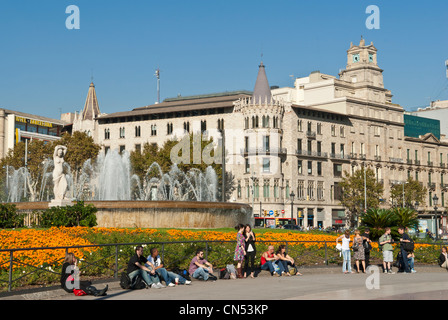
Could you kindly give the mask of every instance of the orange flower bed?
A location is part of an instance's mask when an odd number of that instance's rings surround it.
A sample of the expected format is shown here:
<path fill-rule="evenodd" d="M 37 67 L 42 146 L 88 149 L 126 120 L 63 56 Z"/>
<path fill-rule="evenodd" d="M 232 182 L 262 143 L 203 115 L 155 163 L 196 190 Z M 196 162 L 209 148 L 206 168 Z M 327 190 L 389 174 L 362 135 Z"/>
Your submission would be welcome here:
<path fill-rule="evenodd" d="M 89 234 L 98 234 L 106 236 L 116 233 L 131 235 L 136 234 L 148 236 L 148 242 L 155 241 L 236 241 L 236 231 L 227 232 L 219 231 L 186 230 L 170 229 L 163 231 L 155 229 L 94 228 L 76 227 L 67 228 L 63 227 L 54 227 L 46 230 L 25 229 L 19 230 L 0 230 L 0 249 L 6 249 L 48 247 L 63 247 L 93 245 L 85 238 Z M 259 233 L 255 230 L 257 240 L 270 244 L 277 245 L 281 242 L 306 241 L 302 243 L 305 247 L 324 247 L 324 240 L 329 248 L 335 247 L 337 236 L 333 235 L 290 232 L 269 232 Z M 50 249 L 46 250 L 32 250 L 18 251 L 14 253 L 14 259 L 33 266 L 42 266 L 60 264 L 65 255 L 65 249 Z M 91 253 L 99 249 L 94 247 L 70 250 L 81 260 L 85 258 L 85 254 Z M 0 270 L 9 268 L 10 252 L 0 252 Z M 415 249 L 432 246 L 425 244 L 415 244 Z M 378 248 L 377 242 L 372 242 L 372 248 Z M 12 269 L 18 269 L 20 264 L 15 263 Z"/>
<path fill-rule="evenodd" d="M 24 229 L 20 230 L 0 230 L 0 249 L 21 249 L 26 248 L 49 247 L 78 246 L 87 245 L 92 244 L 81 237 L 87 231 L 82 228 L 54 228 L 46 230 Z M 57 261 L 64 258 L 65 254 L 65 249 L 51 249 L 47 250 L 27 250 L 14 252 L 14 259 L 26 264 L 34 266 L 39 266 L 52 265 Z M 0 264 L 2 269 L 9 267 L 10 252 L 0 252 Z M 84 257 L 84 251 L 77 249 L 71 250 L 82 260 Z M 13 270 L 18 269 L 21 265 L 14 262 Z M 90 252 L 96 250 L 94 247 L 85 249 Z"/>

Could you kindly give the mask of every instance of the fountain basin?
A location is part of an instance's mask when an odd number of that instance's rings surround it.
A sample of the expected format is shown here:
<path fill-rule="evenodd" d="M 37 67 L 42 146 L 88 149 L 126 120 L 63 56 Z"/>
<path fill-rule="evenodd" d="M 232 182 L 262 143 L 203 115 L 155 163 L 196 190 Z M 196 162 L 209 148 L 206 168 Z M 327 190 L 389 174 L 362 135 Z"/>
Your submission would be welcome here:
<path fill-rule="evenodd" d="M 220 228 L 235 227 L 238 223 L 254 225 L 254 220 L 251 207 L 247 204 L 238 203 L 194 201 L 131 201 L 114 200 L 110 201 L 85 201 L 84 203 L 93 205 L 99 210 L 96 214 L 98 227 L 115 228 Z M 49 202 L 18 202 L 13 204 L 15 204 L 18 212 L 24 212 L 28 213 L 26 221 L 30 224 L 35 219 L 32 215 L 33 210 L 44 210 L 48 208 Z"/>

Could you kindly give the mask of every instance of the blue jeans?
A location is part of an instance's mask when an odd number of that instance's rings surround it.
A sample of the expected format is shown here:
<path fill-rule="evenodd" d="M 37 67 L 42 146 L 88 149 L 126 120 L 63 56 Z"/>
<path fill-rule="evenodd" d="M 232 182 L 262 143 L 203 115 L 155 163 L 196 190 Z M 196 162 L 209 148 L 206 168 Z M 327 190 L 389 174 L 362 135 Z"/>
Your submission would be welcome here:
<path fill-rule="evenodd" d="M 168 271 L 164 268 L 160 268 L 156 270 L 156 272 L 166 283 L 168 285 L 173 282 L 174 282 L 175 278 L 178 278 L 180 284 L 185 284 L 186 280 L 186 279 L 179 275 L 172 272 Z"/>
<path fill-rule="evenodd" d="M 261 267 L 262 270 L 269 270 L 272 275 L 275 271 L 274 262 L 279 267 L 279 271 L 278 269 L 277 272 L 280 276 L 285 271 L 284 267 L 282 263 L 278 263 L 278 259 L 277 261 L 266 261 Z"/>
<path fill-rule="evenodd" d="M 193 278 L 198 279 L 208 280 L 209 276 L 209 271 L 201 267 L 197 268 L 192 275 Z"/>
<path fill-rule="evenodd" d="M 350 250 L 342 250 L 343 260 L 343 266 L 342 271 L 345 272 L 351 272 L 351 254 Z"/>
<path fill-rule="evenodd" d="M 156 283 L 160 282 L 158 277 L 156 273 L 156 275 L 152 275 L 147 272 L 147 271 L 140 269 L 138 269 L 128 274 L 129 278 L 131 279 L 131 283 L 134 282 L 134 278 L 138 276 L 136 275 L 140 275 L 145 283 L 149 286 L 150 286 L 154 283 Z"/>
<path fill-rule="evenodd" d="M 407 259 L 408 252 L 401 248 L 402 265 L 404 270 L 404 272 L 411 272 L 410 267 L 408 261 L 408 257 Z"/>

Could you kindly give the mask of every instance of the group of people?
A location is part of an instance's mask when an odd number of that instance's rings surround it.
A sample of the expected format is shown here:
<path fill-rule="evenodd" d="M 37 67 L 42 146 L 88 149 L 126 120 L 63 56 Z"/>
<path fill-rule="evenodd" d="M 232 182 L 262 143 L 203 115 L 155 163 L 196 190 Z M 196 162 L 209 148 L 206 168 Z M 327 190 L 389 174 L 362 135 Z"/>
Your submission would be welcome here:
<path fill-rule="evenodd" d="M 237 264 L 236 271 L 237 273 L 236 278 L 246 278 L 249 274 L 250 278 L 254 278 L 254 268 L 256 252 L 256 245 L 255 247 L 256 238 L 249 223 L 245 225 L 240 224 L 235 227 L 237 231 L 237 242 L 234 255 L 234 260 Z M 293 274 L 302 275 L 297 270 L 294 259 L 286 253 L 286 249 L 285 245 L 280 245 L 277 251 L 274 253 L 274 246 L 269 246 L 267 251 L 262 254 L 260 263 L 261 265 L 261 270 L 268 270 L 273 275 L 279 276 L 286 275 L 290 276 L 289 268 L 290 269 L 294 270 Z M 244 273 L 243 270 L 243 261 L 244 263 Z"/>
<path fill-rule="evenodd" d="M 353 241 L 350 238 L 350 231 L 346 229 L 345 233 L 336 239 L 336 247 L 342 252 L 343 258 L 343 263 L 342 272 L 346 274 L 349 273 L 354 273 L 351 269 L 351 249 L 353 250 L 356 270 L 357 274 L 361 272 L 365 273 L 366 269 L 369 265 L 370 251 L 372 249 L 370 235 L 370 230 L 366 227 L 364 234 L 361 235 L 359 230 L 355 230 Z M 405 227 L 399 227 L 398 232 L 400 235 L 399 241 L 400 245 L 400 250 L 397 257 L 396 266 L 400 272 L 409 273 L 415 273 L 414 264 L 414 250 L 412 245 L 413 241 L 405 231 Z M 394 274 L 392 267 L 394 263 L 393 250 L 394 239 L 392 238 L 391 229 L 387 227 L 384 234 L 379 239 L 378 244 L 383 256 L 383 273 Z M 350 249 L 350 242 L 354 242 L 353 243 Z M 342 244 L 338 244 L 340 240 Z"/>

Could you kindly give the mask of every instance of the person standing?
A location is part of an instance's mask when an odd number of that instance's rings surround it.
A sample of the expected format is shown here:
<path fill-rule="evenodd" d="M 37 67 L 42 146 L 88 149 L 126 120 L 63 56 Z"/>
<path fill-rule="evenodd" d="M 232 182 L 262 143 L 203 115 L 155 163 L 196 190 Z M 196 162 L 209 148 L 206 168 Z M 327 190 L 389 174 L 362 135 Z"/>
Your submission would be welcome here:
<path fill-rule="evenodd" d="M 336 240 L 336 244 L 337 246 L 340 239 L 342 242 L 342 247 L 343 263 L 342 272 L 345 274 L 349 273 L 353 273 L 351 269 L 350 262 L 351 264 L 350 240 L 351 242 L 350 236 L 350 232 L 347 228 L 347 230 L 345 230 L 344 234 L 337 238 Z"/>
<path fill-rule="evenodd" d="M 353 248 L 357 248 L 355 249 L 354 250 L 354 257 L 356 265 L 357 273 L 361 272 L 360 271 L 360 260 L 362 265 L 363 271 L 365 273 L 366 266 L 365 265 L 365 249 L 363 245 L 363 239 L 360 234 L 359 230 L 355 230 L 355 235 L 353 241 Z"/>
<path fill-rule="evenodd" d="M 393 270 L 392 272 L 393 252 L 393 245 L 392 247 L 393 240 L 391 234 L 391 230 L 389 227 L 385 228 L 385 233 L 381 236 L 379 240 L 379 244 L 382 250 L 383 256 L 383 263 L 384 273 L 387 273 L 394 274 Z"/>
<path fill-rule="evenodd" d="M 403 272 L 407 273 L 411 273 L 411 270 L 407 258 L 409 253 L 405 248 L 405 244 L 411 242 L 409 235 L 405 232 L 404 227 L 399 227 L 398 230 L 399 234 L 401 235 L 400 240 L 401 261 L 404 269 Z"/>
<path fill-rule="evenodd" d="M 365 232 L 362 234 L 363 239 L 363 243 L 365 250 L 364 254 L 365 258 L 365 264 L 364 273 L 366 270 L 366 268 L 368 268 L 370 264 L 370 252 L 372 248 L 371 244 L 370 235 L 370 230 L 371 229 L 367 228 L 363 231 Z"/>
<path fill-rule="evenodd" d="M 245 251 L 246 251 L 244 271 L 244 278 L 246 278 L 249 269 L 249 261 L 250 263 L 250 277 L 254 279 L 254 262 L 256 254 L 256 249 L 255 245 L 256 239 L 251 227 L 248 223 L 245 227 L 243 235 L 244 235 L 245 239 Z"/>
<path fill-rule="evenodd" d="M 234 228 L 238 230 L 237 235 L 237 242 L 234 255 L 234 259 L 237 263 L 237 268 L 236 266 L 237 274 L 237 278 L 243 278 L 242 271 L 242 265 L 244 258 L 246 254 L 245 248 L 246 244 L 244 235 L 243 234 L 245 228 L 243 224 L 239 224 Z"/>

